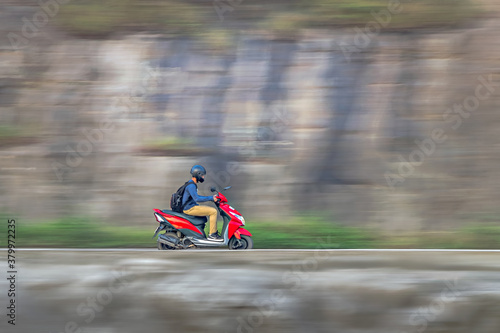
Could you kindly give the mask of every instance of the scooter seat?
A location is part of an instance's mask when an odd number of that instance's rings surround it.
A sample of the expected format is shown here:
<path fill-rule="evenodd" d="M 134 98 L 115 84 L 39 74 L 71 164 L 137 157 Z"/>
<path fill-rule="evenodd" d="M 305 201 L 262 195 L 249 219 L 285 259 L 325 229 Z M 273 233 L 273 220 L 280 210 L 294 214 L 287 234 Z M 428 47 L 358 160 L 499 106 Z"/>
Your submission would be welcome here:
<path fill-rule="evenodd" d="M 203 217 L 194 216 L 182 213 L 175 212 L 170 210 L 162 210 L 163 213 L 183 218 L 191 222 L 193 225 L 198 226 L 202 226 L 206 224 L 207 220 L 207 218 L 202 216 Z"/>

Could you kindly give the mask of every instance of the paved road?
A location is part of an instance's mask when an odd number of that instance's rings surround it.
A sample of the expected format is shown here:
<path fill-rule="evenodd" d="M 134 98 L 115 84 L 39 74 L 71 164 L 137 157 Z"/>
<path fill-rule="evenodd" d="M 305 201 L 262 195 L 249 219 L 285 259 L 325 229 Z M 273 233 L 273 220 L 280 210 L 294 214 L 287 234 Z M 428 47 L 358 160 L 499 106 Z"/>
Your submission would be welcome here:
<path fill-rule="evenodd" d="M 496 251 L 388 250 L 265 250 L 237 251 L 215 250 L 159 251 L 155 249 L 19 249 L 16 253 L 16 327 L 9 325 L 5 315 L 1 315 L 0 332 L 121 332 L 243 332 L 247 333 L 264 332 L 378 332 L 382 333 L 421 332 L 500 332 L 500 253 Z M 7 297 L 10 282 L 3 278 L 0 282 L 0 307 L 6 311 Z"/>

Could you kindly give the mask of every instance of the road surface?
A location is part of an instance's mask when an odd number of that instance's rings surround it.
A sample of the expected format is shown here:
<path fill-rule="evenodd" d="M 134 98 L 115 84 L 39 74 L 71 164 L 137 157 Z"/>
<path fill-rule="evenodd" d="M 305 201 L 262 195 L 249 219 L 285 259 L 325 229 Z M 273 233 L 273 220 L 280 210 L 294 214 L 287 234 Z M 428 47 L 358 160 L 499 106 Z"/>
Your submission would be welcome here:
<path fill-rule="evenodd" d="M 8 323 L 9 317 L 3 314 L 0 324 L 0 332 L 121 332 L 236 332 L 385 332 L 500 332 L 500 251 L 384 250 L 268 250 L 234 251 L 216 250 L 160 251 L 149 249 L 107 249 L 87 250 L 51 249 L 19 249 L 16 253 L 15 297 L 8 297 L 8 291 L 12 286 L 5 253 L 5 277 L 0 283 L 1 307 L 6 315 L 11 299 L 15 301 L 15 326 Z"/>

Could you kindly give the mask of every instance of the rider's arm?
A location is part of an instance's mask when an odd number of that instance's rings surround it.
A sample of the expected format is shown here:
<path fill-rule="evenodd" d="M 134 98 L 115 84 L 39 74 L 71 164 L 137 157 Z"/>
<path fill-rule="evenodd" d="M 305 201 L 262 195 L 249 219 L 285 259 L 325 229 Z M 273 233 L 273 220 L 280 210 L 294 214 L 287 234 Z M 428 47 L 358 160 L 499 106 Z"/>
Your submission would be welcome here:
<path fill-rule="evenodd" d="M 185 190 L 188 191 L 189 195 L 192 197 L 195 202 L 199 202 L 214 201 L 213 196 L 202 196 L 198 195 L 196 186 L 193 184 L 189 184 L 186 188 Z"/>

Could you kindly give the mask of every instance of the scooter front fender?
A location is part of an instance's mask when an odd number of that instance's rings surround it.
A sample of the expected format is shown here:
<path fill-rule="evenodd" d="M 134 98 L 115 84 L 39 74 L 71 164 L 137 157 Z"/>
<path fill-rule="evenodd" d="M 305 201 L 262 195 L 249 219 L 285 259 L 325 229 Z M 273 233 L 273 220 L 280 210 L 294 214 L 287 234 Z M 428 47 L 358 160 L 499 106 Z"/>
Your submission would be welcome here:
<path fill-rule="evenodd" d="M 239 229 L 235 231 L 234 235 L 237 239 L 241 239 L 241 235 L 245 235 L 251 237 L 252 235 L 249 231 L 243 228 L 239 228 Z"/>

